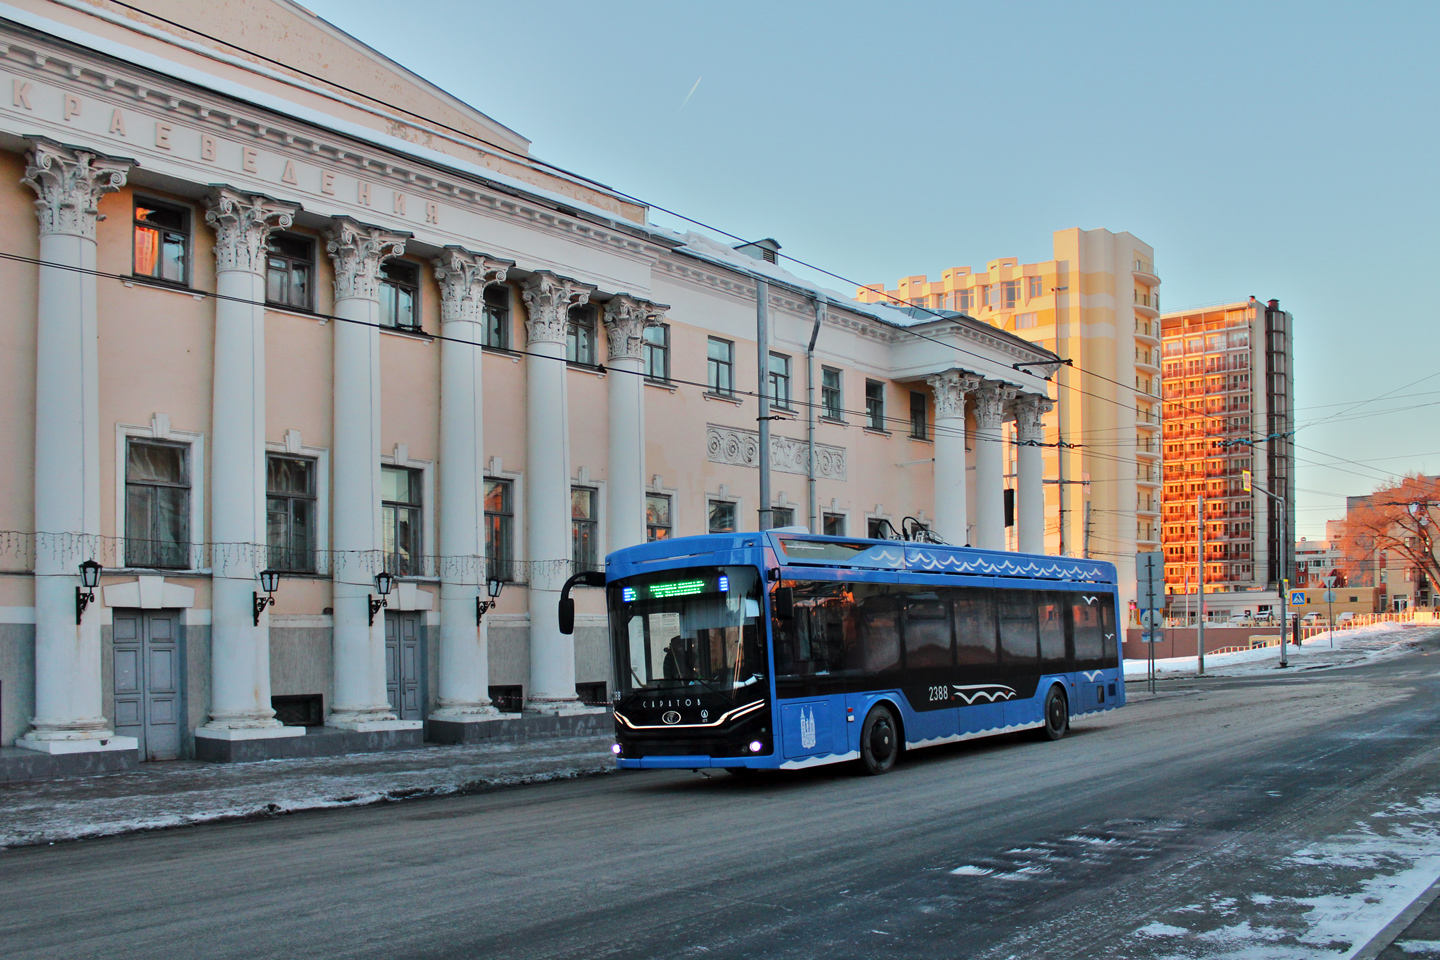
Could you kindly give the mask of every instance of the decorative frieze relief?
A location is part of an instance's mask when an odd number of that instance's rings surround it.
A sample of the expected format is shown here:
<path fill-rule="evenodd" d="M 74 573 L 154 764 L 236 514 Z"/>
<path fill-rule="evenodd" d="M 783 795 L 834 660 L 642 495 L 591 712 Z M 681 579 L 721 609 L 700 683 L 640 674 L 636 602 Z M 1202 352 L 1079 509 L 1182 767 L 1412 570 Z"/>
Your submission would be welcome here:
<path fill-rule="evenodd" d="M 238 271 L 260 274 L 265 273 L 265 254 L 267 241 L 273 231 L 290 227 L 294 216 L 300 209 L 299 205 L 279 202 L 262 195 L 245 193 L 229 187 L 219 187 L 207 203 L 205 219 L 216 231 L 217 272 Z"/>
<path fill-rule="evenodd" d="M 27 166 L 21 182 L 31 186 L 38 195 L 35 205 L 41 235 L 64 234 L 95 240 L 98 199 L 104 194 L 118 190 L 126 183 L 131 161 L 107 157 L 96 153 L 70 147 L 45 139 L 31 140 L 32 149 L 27 157 Z"/>
<path fill-rule="evenodd" d="M 433 262 L 436 278 L 441 290 L 441 323 L 458 322 L 480 323 L 483 319 L 484 291 L 489 285 L 503 282 L 513 262 L 470 252 L 456 246 L 447 246 Z"/>
<path fill-rule="evenodd" d="M 531 275 L 521 292 L 527 308 L 526 328 L 529 343 L 545 342 L 561 344 L 565 342 L 569 310 L 573 307 L 586 303 L 596 288 L 571 279 L 560 277 L 547 271 L 540 271 Z"/>
<path fill-rule="evenodd" d="M 392 232 L 360 223 L 348 217 L 334 218 L 334 224 L 326 233 L 326 248 L 335 265 L 335 300 L 355 299 L 378 300 L 379 273 L 382 262 L 386 259 L 403 254 L 406 240 L 412 235 Z"/>
<path fill-rule="evenodd" d="M 643 354 L 643 334 L 646 327 L 660 325 L 669 307 L 648 302 L 621 293 L 605 304 L 604 319 L 608 343 L 608 359 L 641 359 Z"/>
<path fill-rule="evenodd" d="M 738 428 L 707 424 L 707 458 L 709 462 L 758 468 L 760 441 L 758 432 Z M 781 472 L 807 476 L 807 445 L 806 441 L 773 435 L 770 438 L 770 460 L 772 469 Z M 845 448 L 816 443 L 815 448 L 815 474 L 817 478 L 842 481 L 847 481 L 847 452 Z"/>

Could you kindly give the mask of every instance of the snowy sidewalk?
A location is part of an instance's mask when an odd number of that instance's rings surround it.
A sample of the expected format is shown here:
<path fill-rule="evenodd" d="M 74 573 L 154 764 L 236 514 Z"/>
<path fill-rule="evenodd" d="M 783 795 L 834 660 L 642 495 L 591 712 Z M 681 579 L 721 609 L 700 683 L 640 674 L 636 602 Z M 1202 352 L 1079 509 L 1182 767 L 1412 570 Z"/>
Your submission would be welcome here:
<path fill-rule="evenodd" d="M 511 743 L 427 747 L 423 749 L 309 759 L 226 764 L 185 761 L 143 764 L 138 772 L 95 777 L 0 783 L 0 848 L 103 836 L 158 828 L 421 797 L 474 792 L 499 787 L 603 774 L 616 769 L 610 747 L 613 735 L 533 740 Z"/>
<path fill-rule="evenodd" d="M 1347 665 L 1400 655 L 1414 642 L 1434 636 L 1439 628 L 1432 625 L 1414 625 L 1395 623 L 1380 623 L 1356 629 L 1335 631 L 1333 648 L 1328 633 L 1307 639 L 1299 649 L 1292 644 L 1286 648 L 1291 672 Z M 1272 646 L 1218 655 L 1206 655 L 1205 672 L 1207 677 L 1253 676 L 1277 670 L 1280 658 L 1279 647 Z M 1155 660 L 1157 678 L 1194 677 L 1197 671 L 1197 657 L 1190 656 Z M 1144 681 L 1148 674 L 1148 661 L 1144 659 L 1128 659 L 1123 662 L 1127 681 Z"/>

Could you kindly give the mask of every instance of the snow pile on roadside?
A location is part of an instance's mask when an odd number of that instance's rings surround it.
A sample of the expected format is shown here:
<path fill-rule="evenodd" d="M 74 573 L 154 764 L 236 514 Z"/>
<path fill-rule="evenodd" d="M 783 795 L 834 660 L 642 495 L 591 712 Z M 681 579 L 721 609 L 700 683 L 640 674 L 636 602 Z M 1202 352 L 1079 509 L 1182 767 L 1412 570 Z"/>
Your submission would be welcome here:
<path fill-rule="evenodd" d="M 1333 649 L 1328 632 L 1309 638 L 1297 649 L 1292 643 L 1286 648 L 1291 670 L 1347 664 L 1393 656 L 1404 651 L 1407 642 L 1429 635 L 1432 628 L 1386 622 L 1335 632 Z M 1216 655 L 1207 655 L 1205 659 L 1206 675 L 1223 676 L 1253 675 L 1278 668 L 1280 653 L 1277 645 Z M 1191 656 L 1155 660 L 1157 677 L 1194 676 L 1198 668 L 1198 658 Z M 1144 680 L 1148 675 L 1148 659 L 1126 659 L 1124 665 L 1126 680 Z"/>

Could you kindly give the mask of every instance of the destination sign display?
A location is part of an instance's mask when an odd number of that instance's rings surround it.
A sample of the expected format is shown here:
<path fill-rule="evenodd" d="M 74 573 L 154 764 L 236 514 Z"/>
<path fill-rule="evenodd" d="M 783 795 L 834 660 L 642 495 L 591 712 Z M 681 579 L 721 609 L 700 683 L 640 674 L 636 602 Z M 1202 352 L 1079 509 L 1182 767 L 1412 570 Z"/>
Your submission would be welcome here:
<path fill-rule="evenodd" d="M 709 593 L 729 593 L 729 577 L 724 574 L 701 577 L 692 577 L 634 586 L 621 587 L 621 602 L 635 602 L 640 600 L 665 599 L 699 595 Z"/>

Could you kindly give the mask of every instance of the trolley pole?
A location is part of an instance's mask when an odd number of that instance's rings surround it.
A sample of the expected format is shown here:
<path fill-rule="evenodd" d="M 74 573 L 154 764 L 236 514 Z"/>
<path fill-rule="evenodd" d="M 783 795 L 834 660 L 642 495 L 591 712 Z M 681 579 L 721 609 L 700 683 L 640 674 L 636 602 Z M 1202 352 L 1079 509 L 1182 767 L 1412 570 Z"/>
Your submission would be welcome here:
<path fill-rule="evenodd" d="M 1288 668 L 1287 632 L 1289 628 L 1287 611 L 1288 589 L 1288 551 L 1286 547 L 1287 528 L 1285 499 L 1262 487 L 1254 487 L 1252 483 L 1252 473 L 1248 470 L 1242 470 L 1242 479 L 1243 489 L 1247 492 L 1259 492 L 1279 505 L 1279 537 L 1280 558 L 1277 581 L 1280 597 L 1280 668 Z"/>
<path fill-rule="evenodd" d="M 1204 594 L 1205 578 L 1205 499 L 1203 495 L 1197 498 L 1197 599 L 1198 607 L 1197 630 L 1198 675 L 1204 677 L 1205 627 L 1205 599 Z"/>
<path fill-rule="evenodd" d="M 757 278 L 756 282 L 757 302 L 757 340 L 759 411 L 758 420 L 759 446 L 759 492 L 758 529 L 764 531 L 774 526 L 770 492 L 770 397 L 768 377 L 768 282 Z"/>

